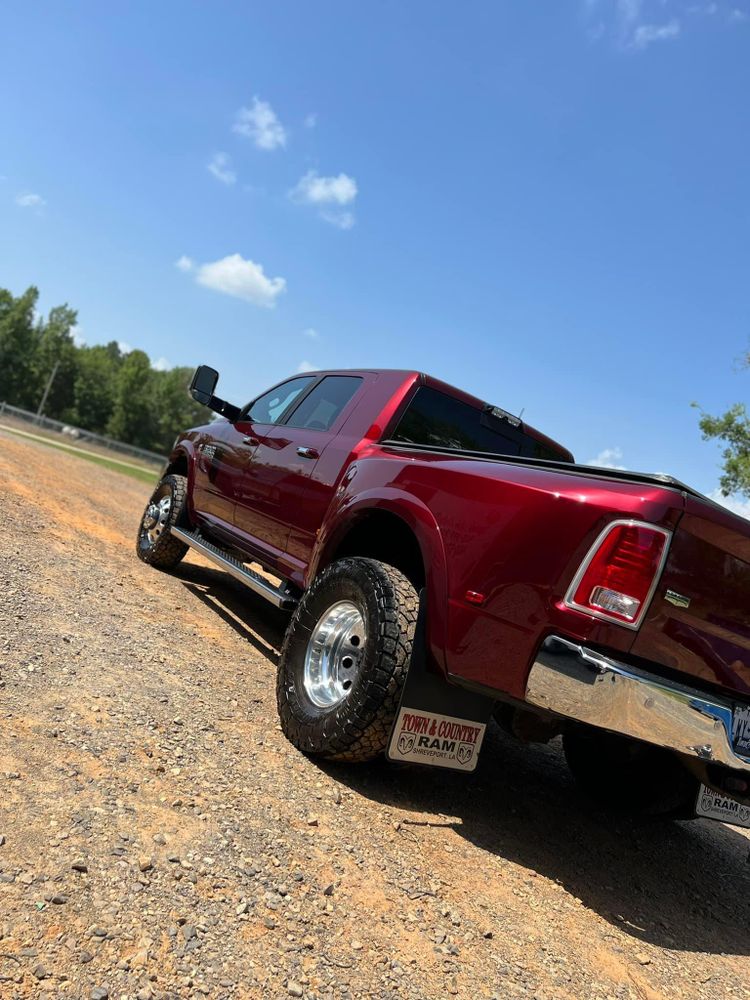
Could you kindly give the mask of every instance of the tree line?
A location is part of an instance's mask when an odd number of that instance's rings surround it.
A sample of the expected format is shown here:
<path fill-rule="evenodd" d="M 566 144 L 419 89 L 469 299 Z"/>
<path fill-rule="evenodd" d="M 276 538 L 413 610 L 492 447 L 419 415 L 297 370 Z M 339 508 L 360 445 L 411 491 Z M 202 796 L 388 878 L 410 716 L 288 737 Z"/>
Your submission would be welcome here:
<path fill-rule="evenodd" d="M 712 416 L 702 411 L 699 424 L 704 440 L 718 440 L 724 444 L 722 455 L 722 474 L 720 478 L 720 490 L 724 496 L 735 494 L 750 498 L 750 416 L 744 403 L 736 403 L 721 416 Z M 740 364 L 743 369 L 750 370 L 750 350 L 741 359 Z"/>
<path fill-rule="evenodd" d="M 0 289 L 0 400 L 36 413 L 51 375 L 55 372 L 44 406 L 44 415 L 140 447 L 164 453 L 169 450 L 178 431 L 206 420 L 206 410 L 189 396 L 187 389 L 192 373 L 190 368 L 178 367 L 163 371 L 155 370 L 147 354 L 139 349 L 125 352 L 113 341 L 105 345 L 77 346 L 73 338 L 78 314 L 66 304 L 52 308 L 46 318 L 37 312 L 38 289 L 32 286 L 16 298 L 7 289 Z"/>
<path fill-rule="evenodd" d="M 169 451 L 177 432 L 205 420 L 207 411 L 186 392 L 193 370 L 179 366 L 163 372 L 152 368 L 148 355 L 139 349 L 124 353 L 115 341 L 104 345 L 76 346 L 73 335 L 78 314 L 65 304 L 51 309 L 46 319 L 37 314 L 38 289 L 32 287 L 16 298 L 8 290 L 0 289 L 0 400 L 36 412 L 52 371 L 57 369 L 44 406 L 45 415 L 137 446 L 161 452 Z M 750 417 L 744 404 L 738 402 L 720 417 L 702 413 L 699 426 L 705 440 L 723 441 L 723 472 L 719 486 L 725 495 L 735 493 L 750 497 Z M 750 352 L 742 363 L 750 370 Z"/>

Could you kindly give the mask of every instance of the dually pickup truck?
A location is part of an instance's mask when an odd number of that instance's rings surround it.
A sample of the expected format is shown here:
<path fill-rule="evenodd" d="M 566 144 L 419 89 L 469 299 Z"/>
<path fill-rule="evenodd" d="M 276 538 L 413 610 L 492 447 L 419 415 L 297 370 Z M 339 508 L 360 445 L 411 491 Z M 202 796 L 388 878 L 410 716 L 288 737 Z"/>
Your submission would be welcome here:
<path fill-rule="evenodd" d="M 218 373 L 201 365 L 191 382 L 191 395 L 222 417 L 180 435 L 145 510 L 137 535 L 137 554 L 147 564 L 170 571 L 192 547 L 272 603 L 291 612 L 278 667 L 277 700 L 283 733 L 304 753 L 353 763 L 386 754 L 389 759 L 472 771 L 490 717 L 522 740 L 544 741 L 561 734 L 570 769 L 583 788 L 606 805 L 644 815 L 686 818 L 697 815 L 750 826 L 750 524 L 670 477 L 580 466 L 567 449 L 505 411 L 420 372 L 379 370 L 326 371 L 293 376 L 241 408 L 215 396 Z"/>

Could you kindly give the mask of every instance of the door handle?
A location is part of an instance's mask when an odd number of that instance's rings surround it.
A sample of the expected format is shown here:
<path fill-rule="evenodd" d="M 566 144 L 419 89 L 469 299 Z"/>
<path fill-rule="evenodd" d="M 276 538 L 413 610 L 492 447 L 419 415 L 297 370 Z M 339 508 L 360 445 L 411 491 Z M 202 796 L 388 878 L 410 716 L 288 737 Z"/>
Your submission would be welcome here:
<path fill-rule="evenodd" d="M 303 447 L 301 446 L 296 449 L 298 456 L 305 458 L 312 459 L 316 459 L 319 457 L 319 453 L 316 449 L 308 447 Z"/>
<path fill-rule="evenodd" d="M 252 445 L 254 446 L 259 444 L 259 440 L 252 436 L 246 436 L 242 438 L 242 443 L 248 445 Z"/>

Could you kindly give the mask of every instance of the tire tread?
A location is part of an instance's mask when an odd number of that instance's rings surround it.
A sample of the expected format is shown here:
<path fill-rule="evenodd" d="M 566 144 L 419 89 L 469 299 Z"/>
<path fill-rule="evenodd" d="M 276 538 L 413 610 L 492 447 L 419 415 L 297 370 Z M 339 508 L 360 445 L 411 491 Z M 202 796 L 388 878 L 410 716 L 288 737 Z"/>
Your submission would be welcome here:
<path fill-rule="evenodd" d="M 164 484 L 169 485 L 172 491 L 172 505 L 167 529 L 155 544 L 146 548 L 141 545 L 142 529 L 140 525 L 136 541 L 136 551 L 139 558 L 147 564 L 163 570 L 170 570 L 180 562 L 188 550 L 188 546 L 183 542 L 171 534 L 170 527 L 183 522 L 185 516 L 188 484 L 185 475 L 170 474 L 161 479 L 152 495 L 152 500 Z"/>
<path fill-rule="evenodd" d="M 277 679 L 277 702 L 282 728 L 290 742 L 303 752 L 318 754 L 332 760 L 347 762 L 364 762 L 380 756 L 385 750 L 410 661 L 419 608 L 419 599 L 414 587 L 404 574 L 394 567 L 370 558 L 348 557 L 333 563 L 323 571 L 302 599 L 289 625 L 282 648 Z M 370 587 L 377 603 L 379 622 L 377 645 L 366 698 L 362 704 L 353 704 L 349 712 L 338 712 L 331 716 L 333 727 L 325 733 L 325 745 L 312 733 L 310 723 L 299 717 L 288 691 L 289 677 L 288 665 L 295 647 L 310 629 L 307 608 L 341 574 L 352 574 L 361 585 Z"/>

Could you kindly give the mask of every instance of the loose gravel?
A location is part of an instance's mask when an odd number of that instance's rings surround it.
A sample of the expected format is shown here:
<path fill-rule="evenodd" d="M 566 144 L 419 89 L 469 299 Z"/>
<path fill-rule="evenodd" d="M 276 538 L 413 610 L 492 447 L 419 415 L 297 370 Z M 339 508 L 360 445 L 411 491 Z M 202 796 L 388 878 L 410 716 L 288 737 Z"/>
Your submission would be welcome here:
<path fill-rule="evenodd" d="M 274 674 L 286 618 L 191 554 L 174 575 L 165 575 L 136 561 L 133 539 L 148 487 L 82 460 L 0 433 L 0 998 L 154 999 L 191 997 L 422 998 L 450 996 L 569 1000 L 750 997 L 749 842 L 745 832 L 705 821 L 639 826 L 605 816 L 576 793 L 558 747 L 522 747 L 491 730 L 474 776 L 385 765 L 324 767 L 298 753 L 282 737 L 275 714 Z"/>

